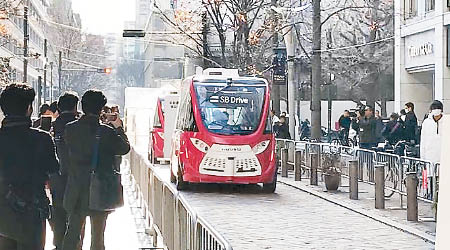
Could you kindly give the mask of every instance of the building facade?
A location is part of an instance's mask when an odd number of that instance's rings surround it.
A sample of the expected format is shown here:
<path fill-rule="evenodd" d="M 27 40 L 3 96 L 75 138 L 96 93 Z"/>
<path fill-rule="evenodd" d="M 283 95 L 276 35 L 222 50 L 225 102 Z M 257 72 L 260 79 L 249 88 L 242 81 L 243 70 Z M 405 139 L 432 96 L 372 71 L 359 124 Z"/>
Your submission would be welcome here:
<path fill-rule="evenodd" d="M 24 4 L 17 5 L 17 2 L 12 1 L 13 7 L 17 7 L 15 11 L 7 11 L 0 20 L 0 25 L 3 27 L 4 31 L 0 37 L 0 57 L 4 60 L 9 62 L 8 77 L 8 82 L 22 82 L 25 80 L 24 75 L 24 20 L 23 16 L 24 12 Z M 49 0 L 28 0 L 28 32 L 29 36 L 28 43 L 28 64 L 26 81 L 37 90 L 39 89 L 39 80 L 43 86 L 43 71 L 46 60 L 44 56 L 44 42 L 48 37 L 46 31 L 48 16 L 47 10 L 50 4 Z M 44 95 L 42 91 L 42 99 L 35 102 L 35 110 L 38 110 L 39 103 L 42 103 Z M 48 82 L 51 75 L 47 72 Z"/>
<path fill-rule="evenodd" d="M 395 106 L 396 110 L 402 109 L 406 102 L 413 102 L 416 107 L 417 118 L 421 121 L 428 111 L 429 106 L 434 99 L 441 100 L 444 104 L 444 112 L 448 113 L 450 106 L 450 63 L 448 54 L 450 18 L 450 1 L 420 0 L 395 0 Z"/>

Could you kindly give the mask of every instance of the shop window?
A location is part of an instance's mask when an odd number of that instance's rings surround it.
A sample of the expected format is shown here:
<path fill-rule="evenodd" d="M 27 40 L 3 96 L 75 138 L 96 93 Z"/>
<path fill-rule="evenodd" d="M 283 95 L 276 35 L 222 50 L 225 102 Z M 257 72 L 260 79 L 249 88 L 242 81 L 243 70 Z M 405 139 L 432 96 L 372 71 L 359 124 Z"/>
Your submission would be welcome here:
<path fill-rule="evenodd" d="M 426 12 L 433 11 L 434 11 L 435 7 L 435 0 L 426 0 L 425 3 L 425 10 Z"/>
<path fill-rule="evenodd" d="M 405 14 L 404 12 L 405 19 L 411 18 L 417 16 L 417 0 L 404 0 L 404 6 Z M 431 0 L 427 0 L 425 1 L 429 1 Z"/>

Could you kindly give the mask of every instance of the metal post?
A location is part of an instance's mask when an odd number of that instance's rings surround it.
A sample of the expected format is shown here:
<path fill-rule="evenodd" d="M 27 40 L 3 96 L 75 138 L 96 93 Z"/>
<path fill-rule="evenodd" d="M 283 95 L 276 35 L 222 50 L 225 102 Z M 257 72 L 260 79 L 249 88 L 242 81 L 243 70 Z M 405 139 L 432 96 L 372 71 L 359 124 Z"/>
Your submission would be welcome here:
<path fill-rule="evenodd" d="M 43 95 L 44 103 L 46 102 L 47 98 L 47 39 L 44 39 L 44 56 L 45 64 L 44 62 L 43 85 Z"/>
<path fill-rule="evenodd" d="M 351 160 L 349 163 L 349 183 L 350 199 L 354 200 L 358 200 L 358 169 L 359 171 L 358 164 L 358 160 Z"/>
<path fill-rule="evenodd" d="M 59 55 L 58 70 L 59 79 L 58 88 L 58 95 L 61 95 L 62 79 L 62 51 L 59 51 Z"/>
<path fill-rule="evenodd" d="M 23 25 L 24 43 L 24 47 L 23 54 L 24 58 L 23 63 L 23 82 L 26 83 L 27 83 L 27 79 L 28 71 L 27 73 L 28 63 L 28 43 L 29 39 L 28 28 L 28 10 L 29 2 L 30 1 L 26 0 L 24 4 L 24 21 Z"/>
<path fill-rule="evenodd" d="M 406 180 L 407 192 L 407 220 L 410 221 L 418 221 L 418 210 L 417 193 L 417 189 L 418 181 L 416 172 L 409 172 L 408 171 Z"/>
<path fill-rule="evenodd" d="M 311 166 L 310 175 L 311 173 L 310 180 L 310 185 L 318 185 L 318 177 L 317 172 L 319 161 L 319 157 L 318 153 L 311 153 L 310 157 L 311 161 Z"/>
<path fill-rule="evenodd" d="M 42 99 L 41 101 L 42 95 L 42 77 L 40 76 L 38 76 L 38 80 L 37 93 L 37 106 L 40 107 L 41 105 Z M 45 100 L 44 101 L 45 103 Z"/>
<path fill-rule="evenodd" d="M 280 86 L 278 85 L 274 85 L 272 82 L 271 100 L 272 98 L 272 107 L 276 114 L 280 114 Z M 272 10 L 271 13 L 272 20 L 274 21 L 273 37 L 272 38 L 273 48 L 277 48 L 278 46 L 279 41 L 278 36 L 278 32 L 276 28 L 275 27 L 277 26 L 278 22 L 278 15 L 275 10 Z M 271 6 L 276 7 L 277 5 L 277 0 L 271 0 Z"/>
<path fill-rule="evenodd" d="M 50 99 L 50 103 L 54 102 L 53 101 L 53 62 L 51 62 L 50 65 L 50 93 L 49 91 Z"/>
<path fill-rule="evenodd" d="M 288 177 L 288 168 L 287 164 L 288 156 L 288 149 L 286 148 L 282 148 L 281 151 L 281 167 L 282 177 Z"/>
<path fill-rule="evenodd" d="M 385 175 L 384 171 L 385 169 L 383 164 L 378 164 L 380 165 L 375 165 L 375 208 L 378 209 L 385 209 Z"/>
<path fill-rule="evenodd" d="M 294 167 L 295 177 L 295 181 L 301 181 L 301 172 L 302 168 L 301 163 L 302 165 L 303 152 L 300 150 L 295 152 L 295 163 Z"/>
<path fill-rule="evenodd" d="M 285 39 L 286 43 L 288 60 L 287 59 L 288 73 L 288 107 L 289 121 L 288 119 L 289 125 L 289 132 L 291 137 L 295 138 L 295 66 L 294 62 L 295 58 L 295 43 L 296 39 L 294 39 L 294 35 L 295 29 L 290 29 Z"/>

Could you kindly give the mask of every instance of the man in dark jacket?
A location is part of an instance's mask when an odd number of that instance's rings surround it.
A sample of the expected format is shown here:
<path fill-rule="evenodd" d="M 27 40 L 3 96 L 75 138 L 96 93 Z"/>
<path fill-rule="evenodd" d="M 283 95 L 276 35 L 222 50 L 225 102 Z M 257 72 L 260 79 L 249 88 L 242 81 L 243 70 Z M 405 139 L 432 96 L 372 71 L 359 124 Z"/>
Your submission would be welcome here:
<path fill-rule="evenodd" d="M 49 175 L 58 172 L 59 166 L 56 156 L 54 144 L 50 135 L 46 132 L 31 128 L 32 103 L 35 97 L 35 92 L 31 87 L 21 84 L 7 85 L 0 96 L 0 107 L 5 115 L 0 132 L 0 250 L 43 250 L 45 243 L 45 223 L 49 213 L 49 202 L 45 192 L 44 187 Z"/>
<path fill-rule="evenodd" d="M 404 122 L 404 134 L 405 138 L 404 139 L 409 141 L 413 140 L 414 142 L 416 139 L 416 134 L 417 124 L 418 126 L 417 118 L 414 112 L 414 104 L 410 102 L 409 102 L 405 104 L 405 108 L 406 116 Z"/>
<path fill-rule="evenodd" d="M 80 119 L 74 122 L 67 124 L 64 139 L 69 152 L 70 163 L 67 168 L 68 176 L 68 181 L 66 191 L 64 197 L 64 206 L 69 216 L 68 227 L 64 238 L 63 245 L 63 250 L 71 250 L 76 249 L 80 242 L 80 235 L 86 216 L 90 216 L 92 230 L 91 243 L 91 250 L 104 250 L 104 233 L 108 212 L 92 211 L 89 208 L 89 197 L 90 175 L 92 168 L 91 162 L 94 155 L 94 146 L 97 140 L 96 135 L 100 137 L 98 147 L 98 164 L 95 171 L 99 175 L 105 175 L 114 171 L 113 164 L 116 155 L 124 155 L 129 152 L 130 146 L 127 137 L 124 132 L 120 118 L 110 122 L 111 126 L 100 124 L 99 119 L 100 113 L 107 100 L 101 91 L 89 90 L 82 96 L 82 107 L 84 114 Z"/>
<path fill-rule="evenodd" d="M 289 128 L 287 124 L 286 119 L 284 116 L 280 116 L 280 120 L 276 125 L 274 130 L 275 130 L 276 137 L 282 139 L 291 139 L 290 133 L 289 132 Z"/>
<path fill-rule="evenodd" d="M 369 106 L 365 108 L 365 112 L 364 116 L 361 116 L 358 111 L 358 115 L 360 135 L 360 147 L 366 149 L 372 149 L 372 148 L 377 146 L 376 125 L 376 120 L 374 119 L 373 112 L 373 108 Z"/>
<path fill-rule="evenodd" d="M 56 249 L 62 249 L 62 243 L 67 225 L 67 214 L 63 207 L 63 199 L 65 190 L 67 183 L 67 170 L 69 162 L 69 158 L 67 149 L 64 140 L 65 125 L 76 120 L 77 110 L 77 106 L 79 99 L 76 93 L 67 92 L 59 98 L 58 105 L 60 114 L 53 124 L 53 130 L 57 153 L 60 163 L 60 174 L 52 176 L 50 180 L 50 187 L 52 195 L 53 207 L 52 219 L 50 224 L 54 234 L 53 242 Z"/>
<path fill-rule="evenodd" d="M 345 143 L 345 145 L 348 145 L 348 140 L 349 132 L 351 124 L 351 120 L 349 110 L 345 110 L 343 114 L 339 119 L 338 123 L 339 123 L 340 132 L 340 136 L 341 136 Z"/>

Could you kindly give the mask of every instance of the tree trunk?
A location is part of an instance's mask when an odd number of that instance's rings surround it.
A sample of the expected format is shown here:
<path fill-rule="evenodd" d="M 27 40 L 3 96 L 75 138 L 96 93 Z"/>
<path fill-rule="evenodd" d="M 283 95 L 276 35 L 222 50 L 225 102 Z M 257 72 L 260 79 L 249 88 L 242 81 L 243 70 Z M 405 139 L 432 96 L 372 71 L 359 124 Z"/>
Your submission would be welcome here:
<path fill-rule="evenodd" d="M 312 113 L 311 122 L 311 135 L 312 139 L 320 139 L 321 135 L 321 89 L 322 79 L 321 72 L 322 68 L 321 59 L 321 17 L 321 13 L 320 6 L 321 0 L 313 0 L 313 43 L 312 66 L 312 94 L 311 109 Z"/>

